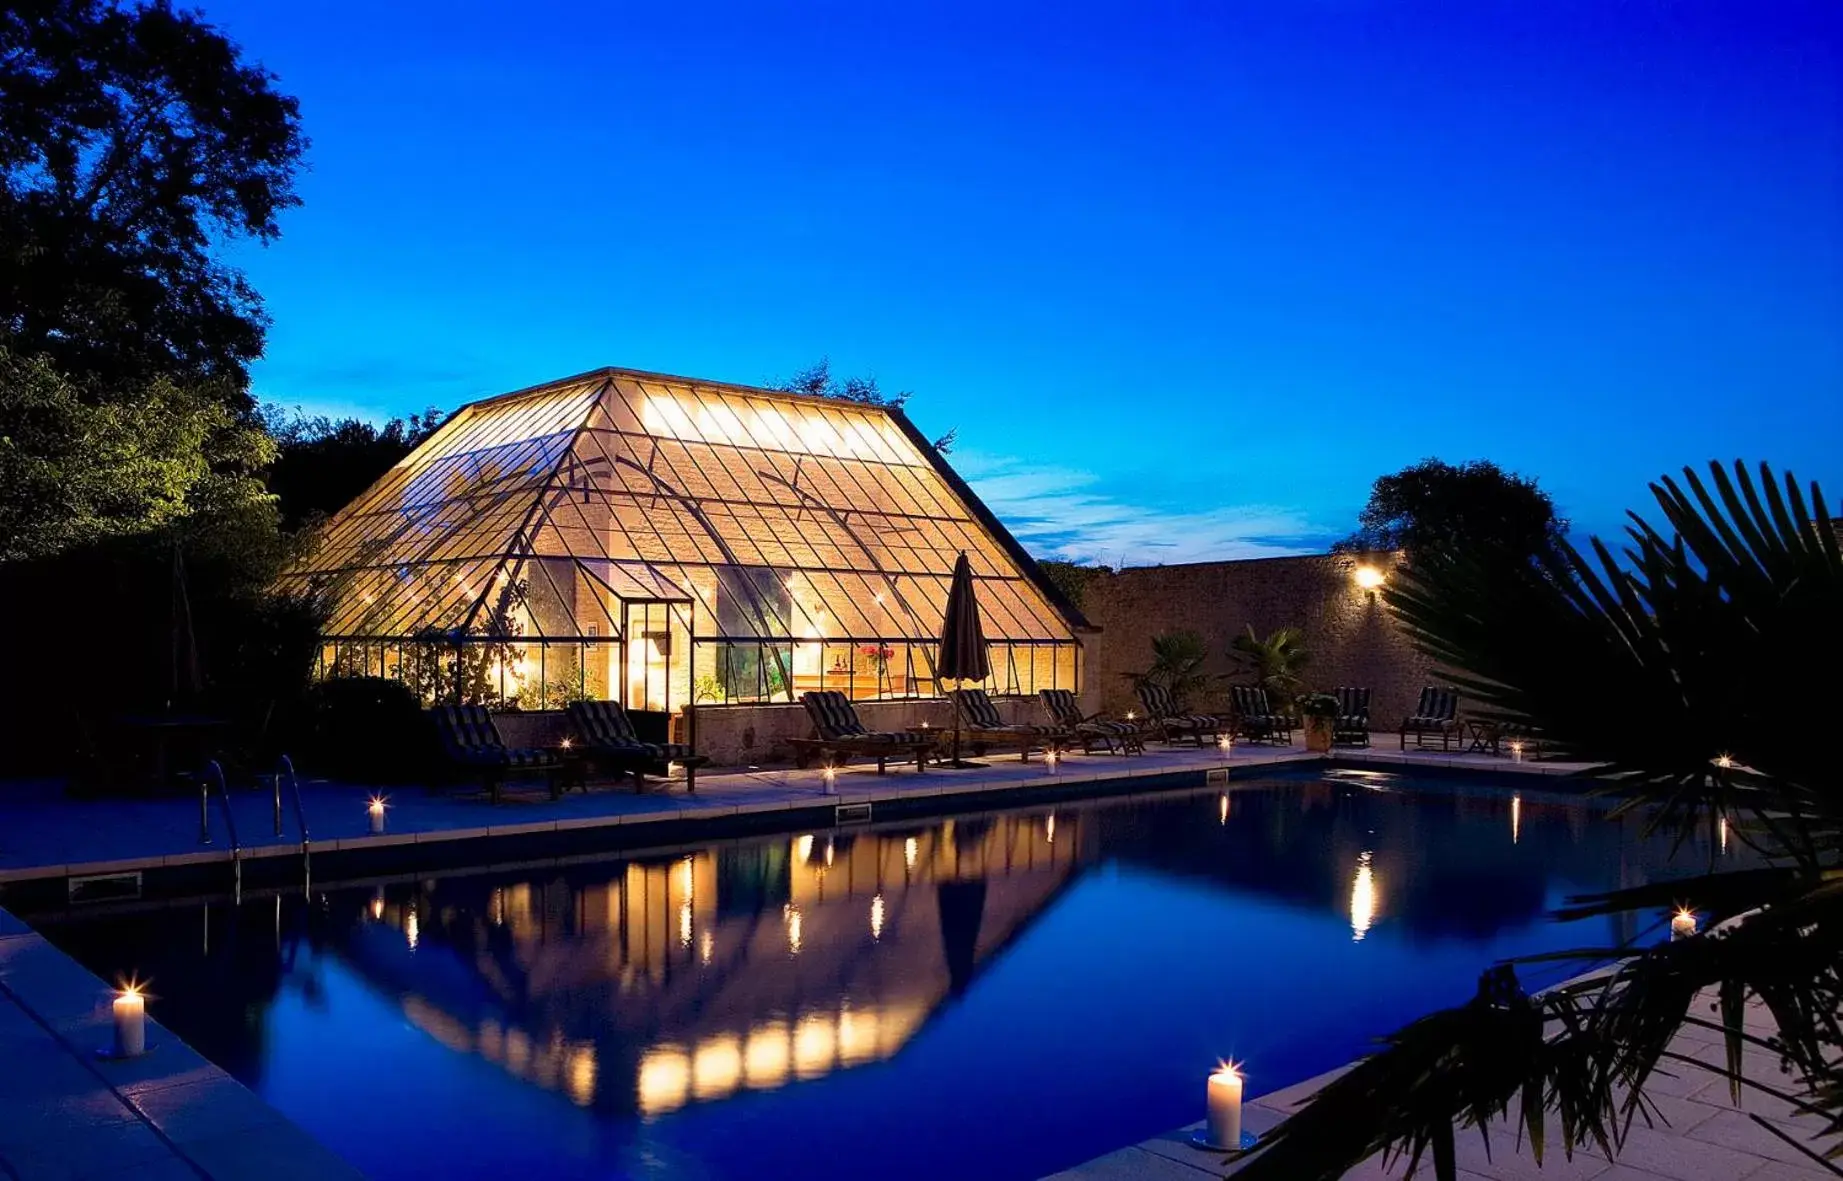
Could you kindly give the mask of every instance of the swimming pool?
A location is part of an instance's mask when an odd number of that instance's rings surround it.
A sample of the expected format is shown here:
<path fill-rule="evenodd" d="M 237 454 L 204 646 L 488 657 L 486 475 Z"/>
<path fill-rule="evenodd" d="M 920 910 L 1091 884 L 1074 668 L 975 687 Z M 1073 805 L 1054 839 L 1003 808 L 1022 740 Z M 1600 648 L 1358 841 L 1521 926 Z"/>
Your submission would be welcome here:
<path fill-rule="evenodd" d="M 1559 927 L 1544 915 L 1570 894 L 1657 879 L 1706 865 L 1708 846 L 1689 842 L 1672 862 L 1671 843 L 1570 797 L 1406 780 L 1373 772 L 1315 772 L 1206 789 L 733 841 L 583 863 L 330 887 L 312 897 L 45 918 L 39 929 L 101 976 L 151 976 L 156 1017 L 372 1177 L 743 1177 L 825 1172 L 886 1177 L 1034 1178 L 1200 1117 L 1203 1075 L 1221 1057 L 1245 1061 L 1251 1094 L 1278 1088 L 1344 1062 L 1411 1016 L 1470 995 L 1478 972 L 1500 957 L 1650 934 L 1610 919 Z"/>

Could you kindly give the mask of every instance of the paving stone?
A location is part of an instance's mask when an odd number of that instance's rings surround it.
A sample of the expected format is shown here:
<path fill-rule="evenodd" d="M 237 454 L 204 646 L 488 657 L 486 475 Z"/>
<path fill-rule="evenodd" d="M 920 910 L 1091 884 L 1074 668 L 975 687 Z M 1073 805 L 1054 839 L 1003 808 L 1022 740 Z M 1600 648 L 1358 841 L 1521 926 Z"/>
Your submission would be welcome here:
<path fill-rule="evenodd" d="M 1635 1129 L 1628 1134 L 1618 1155 L 1619 1163 L 1677 1181 L 1707 1181 L 1711 1178 L 1740 1178 L 1759 1169 L 1764 1163 L 1763 1155 L 1750 1151 L 1728 1139 L 1703 1138 L 1702 1134 L 1715 1121 L 1709 1120 L 1682 1134 L 1652 1129 Z"/>
<path fill-rule="evenodd" d="M 1715 1116 L 1687 1132 L 1685 1136 L 1710 1145 L 1717 1145 L 1767 1159 L 1805 1166 L 1811 1163 L 1807 1155 L 1742 1112 L 1718 1111 Z M 1806 1141 L 1809 1148 L 1820 1153 L 1833 1142 L 1826 1140 L 1810 1140 L 1821 1128 L 1821 1122 L 1812 1120 L 1784 1129 L 1797 1140 Z"/>
<path fill-rule="evenodd" d="M 170 1085 L 164 1081 L 138 1084 L 124 1090 L 124 1098 L 167 1137 L 183 1147 L 191 1141 L 218 1138 L 285 1122 L 278 1112 L 233 1079 L 220 1072 Z"/>
<path fill-rule="evenodd" d="M 327 1148 L 292 1124 L 282 1123 L 227 1136 L 193 1141 L 183 1144 L 183 1153 L 217 1181 L 362 1181 L 362 1175 Z"/>
<path fill-rule="evenodd" d="M 1052 1175 L 1043 1181 L 1198 1181 L 1222 1176 L 1222 1172 L 1184 1165 L 1134 1146 L 1094 1159 L 1072 1169 Z"/>
<path fill-rule="evenodd" d="M 172 1149 L 145 1125 L 138 1121 L 99 1127 L 59 1126 L 29 1145 L 7 1149 L 7 1156 L 19 1181 L 76 1181 L 173 1158 Z"/>

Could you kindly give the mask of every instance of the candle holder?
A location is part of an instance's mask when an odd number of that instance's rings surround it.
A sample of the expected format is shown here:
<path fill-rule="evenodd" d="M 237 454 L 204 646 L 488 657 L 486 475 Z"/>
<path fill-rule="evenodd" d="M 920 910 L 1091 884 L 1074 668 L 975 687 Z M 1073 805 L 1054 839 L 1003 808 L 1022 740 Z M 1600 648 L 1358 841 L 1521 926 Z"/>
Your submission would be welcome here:
<path fill-rule="evenodd" d="M 1206 1129 L 1199 1129 L 1188 1138 L 1191 1146 L 1200 1150 L 1229 1154 L 1233 1156 L 1248 1152 L 1258 1141 L 1259 1137 L 1253 1132 L 1243 1131 L 1240 1135 L 1238 1145 L 1232 1147 L 1211 1143 Z"/>

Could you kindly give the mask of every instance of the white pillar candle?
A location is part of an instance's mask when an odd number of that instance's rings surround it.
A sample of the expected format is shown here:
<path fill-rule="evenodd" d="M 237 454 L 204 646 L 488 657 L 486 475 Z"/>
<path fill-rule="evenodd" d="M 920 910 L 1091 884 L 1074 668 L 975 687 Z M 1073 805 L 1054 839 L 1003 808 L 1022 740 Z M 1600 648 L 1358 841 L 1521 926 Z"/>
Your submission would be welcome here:
<path fill-rule="evenodd" d="M 113 1013 L 115 1040 L 115 1054 L 120 1057 L 137 1056 L 145 1052 L 146 1046 L 144 996 L 136 989 L 130 988 L 117 995 L 113 1003 Z"/>
<path fill-rule="evenodd" d="M 1697 934 L 1698 924 L 1697 918 L 1694 912 L 1686 909 L 1680 909 L 1672 919 L 1670 928 L 1672 940 L 1693 936 Z"/>
<path fill-rule="evenodd" d="M 382 798 L 375 797 L 370 800 L 368 807 L 369 827 L 372 834 L 382 834 L 385 830 L 386 805 Z"/>
<path fill-rule="evenodd" d="M 1207 1139 L 1212 1146 L 1228 1149 L 1239 1149 L 1241 1141 L 1243 1078 L 1233 1066 L 1224 1065 L 1209 1076 L 1207 1091 Z"/>

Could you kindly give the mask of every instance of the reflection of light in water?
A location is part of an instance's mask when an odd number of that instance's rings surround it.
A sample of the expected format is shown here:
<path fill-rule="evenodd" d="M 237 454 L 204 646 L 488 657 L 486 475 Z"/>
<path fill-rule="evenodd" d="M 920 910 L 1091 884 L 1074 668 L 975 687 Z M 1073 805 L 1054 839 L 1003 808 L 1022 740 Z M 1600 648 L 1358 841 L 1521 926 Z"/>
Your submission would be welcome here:
<path fill-rule="evenodd" d="M 749 1033 L 745 1051 L 744 1064 L 746 1084 L 753 1089 L 773 1088 L 786 1080 L 790 1061 L 788 1028 L 784 1022 L 772 1021 L 754 1027 Z"/>
<path fill-rule="evenodd" d="M 507 1030 L 505 1035 L 504 1050 L 506 1066 L 515 1073 L 522 1072 L 529 1063 L 531 1052 L 530 1040 L 523 1030 L 515 1027 Z"/>
<path fill-rule="evenodd" d="M 370 909 L 371 918 L 375 921 L 382 921 L 385 907 L 385 898 L 381 888 L 371 900 Z"/>
<path fill-rule="evenodd" d="M 673 1047 L 661 1047 L 647 1052 L 641 1059 L 638 1076 L 638 1106 L 643 1115 L 661 1114 L 682 1107 L 688 1100 L 691 1075 L 691 1061 L 683 1051 Z"/>
<path fill-rule="evenodd" d="M 811 834 L 805 834 L 794 840 L 793 851 L 796 864 L 805 864 L 810 857 L 815 837 Z"/>
<path fill-rule="evenodd" d="M 491 895 L 491 921 L 493 926 L 503 926 L 505 921 L 505 892 L 503 888 L 495 888 Z"/>
<path fill-rule="evenodd" d="M 412 906 L 407 912 L 405 923 L 404 932 L 409 949 L 414 950 L 419 946 L 419 920 L 415 910 Z"/>
<path fill-rule="evenodd" d="M 700 935 L 699 948 L 700 962 L 707 965 L 711 962 L 714 954 L 714 935 L 709 931 L 705 931 Z"/>
<path fill-rule="evenodd" d="M 1226 825 L 1230 810 L 1230 801 L 1227 793 L 1223 793 L 1220 797 L 1219 802 L 1219 825 Z"/>
<path fill-rule="evenodd" d="M 790 954 L 797 954 L 801 951 L 802 935 L 802 916 L 798 907 L 790 904 L 784 907 L 784 918 L 786 925 Z"/>
<path fill-rule="evenodd" d="M 808 1079 L 826 1073 L 832 1068 L 836 1042 L 834 1021 L 828 1016 L 815 1014 L 802 1019 L 795 1033 L 793 1058 L 797 1078 Z"/>
<path fill-rule="evenodd" d="M 700 1042 L 694 1052 L 692 1064 L 692 1093 L 699 1099 L 719 1098 L 734 1091 L 740 1082 L 743 1062 L 740 1039 L 734 1035 L 720 1035 Z"/>
<path fill-rule="evenodd" d="M 1513 844 L 1520 843 L 1521 801 L 1520 794 L 1514 794 L 1511 803 L 1510 813 Z"/>
<path fill-rule="evenodd" d="M 690 948 L 692 940 L 692 925 L 693 919 L 691 902 L 687 901 L 682 903 L 679 908 L 679 942 L 681 947 Z"/>
<path fill-rule="evenodd" d="M 880 940 L 884 925 L 885 917 L 885 903 L 882 895 L 878 894 L 873 897 L 870 910 L 870 926 L 873 940 Z"/>
<path fill-rule="evenodd" d="M 1353 933 L 1353 941 L 1362 941 L 1373 922 L 1376 908 L 1376 901 L 1371 852 L 1365 851 L 1359 854 L 1356 874 L 1353 882 L 1350 903 L 1350 920 Z"/>
<path fill-rule="evenodd" d="M 1727 854 L 1729 827 L 1728 818 L 1724 815 L 1719 818 L 1718 828 L 1719 846 L 1720 853 Z"/>
<path fill-rule="evenodd" d="M 1053 812 L 1047 815 L 1045 824 L 1046 830 L 1046 842 L 1053 844 L 1055 839 L 1056 825 L 1056 817 Z"/>
<path fill-rule="evenodd" d="M 850 1065 L 867 1060 L 877 1053 L 878 1014 L 874 1009 L 866 1012 L 855 1012 L 846 1008 L 839 1014 L 837 1041 L 839 1059 L 843 1064 Z"/>
<path fill-rule="evenodd" d="M 687 896 L 691 895 L 694 889 L 693 876 L 693 860 L 692 856 L 687 856 L 679 863 L 680 879 L 680 892 Z"/>
<path fill-rule="evenodd" d="M 570 1053 L 567 1071 L 567 1090 L 571 1100 L 580 1106 L 587 1106 L 592 1102 L 597 1074 L 597 1065 L 593 1047 L 586 1045 L 575 1047 Z"/>
<path fill-rule="evenodd" d="M 914 837 L 910 837 L 905 840 L 904 847 L 904 857 L 906 869 L 914 870 L 918 855 L 918 842 Z"/>
<path fill-rule="evenodd" d="M 831 867 L 834 862 L 834 841 L 829 837 L 824 852 L 824 863 L 826 867 Z"/>

